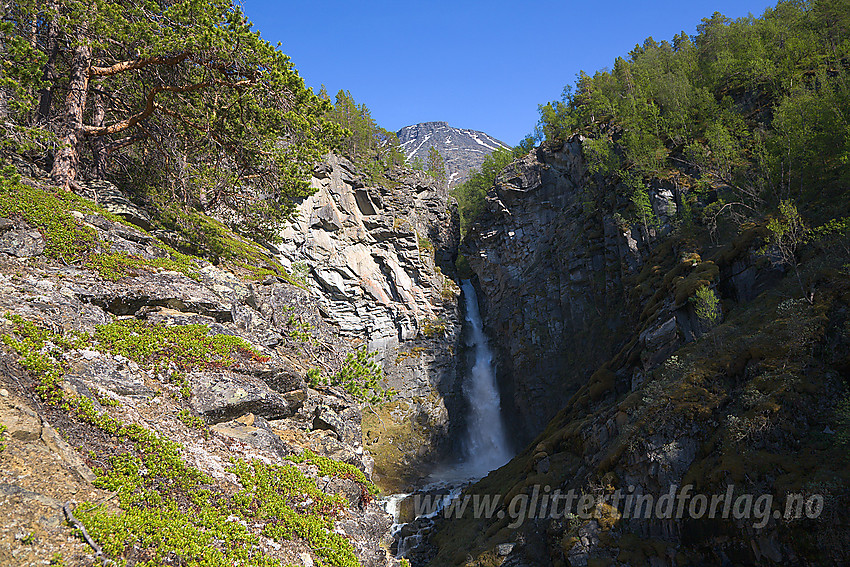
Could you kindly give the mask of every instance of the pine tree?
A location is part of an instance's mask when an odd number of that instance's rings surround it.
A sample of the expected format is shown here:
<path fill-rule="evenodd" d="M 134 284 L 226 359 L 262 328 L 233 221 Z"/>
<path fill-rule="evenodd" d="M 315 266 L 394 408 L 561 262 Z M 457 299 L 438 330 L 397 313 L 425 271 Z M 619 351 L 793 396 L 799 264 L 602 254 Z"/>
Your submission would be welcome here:
<path fill-rule="evenodd" d="M 425 164 L 425 171 L 440 185 L 444 185 L 446 182 L 446 172 L 445 163 L 442 157 L 434 146 L 431 146 Z"/>
<path fill-rule="evenodd" d="M 29 1 L 13 3 L 14 15 L 2 24 L 2 44 L 7 52 L 2 87 L 28 108 L 14 116 L 20 126 L 37 126 L 55 135 L 55 153 L 38 158 L 51 163 L 54 182 L 69 188 L 85 177 L 107 175 L 111 163 L 122 160 L 130 188 L 154 184 L 165 188 L 173 202 L 232 210 L 232 221 L 248 231 L 270 235 L 292 209 L 291 197 L 309 193 L 308 170 L 339 131 L 324 119 L 329 107 L 304 86 L 288 57 L 255 33 L 239 7 L 228 0 L 152 0 L 142 3 L 117 0 L 67 0 L 38 3 Z"/>

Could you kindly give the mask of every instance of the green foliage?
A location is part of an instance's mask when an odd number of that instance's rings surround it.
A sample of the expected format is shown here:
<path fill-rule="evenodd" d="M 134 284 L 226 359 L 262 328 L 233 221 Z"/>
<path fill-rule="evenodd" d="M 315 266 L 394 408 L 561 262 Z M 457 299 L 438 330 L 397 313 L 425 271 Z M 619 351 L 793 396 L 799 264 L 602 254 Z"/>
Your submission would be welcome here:
<path fill-rule="evenodd" d="M 769 220 L 767 227 L 769 231 L 769 241 L 779 252 L 785 264 L 796 265 L 796 251 L 808 238 L 808 230 L 794 203 L 789 200 L 782 200 L 779 206 L 779 215 Z"/>
<path fill-rule="evenodd" d="M 308 385 L 314 388 L 318 386 L 323 385 L 323 380 L 322 376 L 321 369 L 313 367 L 307 370 L 306 377 Z"/>
<path fill-rule="evenodd" d="M 180 445 L 136 424 L 126 424 L 96 409 L 93 401 L 87 397 L 63 396 L 57 382 L 63 371 L 62 353 L 70 349 L 94 348 L 125 356 L 145 366 L 172 365 L 182 368 L 210 367 L 232 363 L 235 349 L 254 357 L 256 353 L 241 339 L 219 335 L 210 336 L 208 329 L 201 325 L 187 326 L 185 330 L 126 321 L 99 326 L 94 338 L 76 334 L 65 337 L 11 314 L 14 334 L 2 337 L 21 357 L 21 363 L 41 380 L 39 392 L 44 400 L 61 406 L 74 418 L 130 443 L 131 451 L 101 458 L 109 464 L 95 471 L 98 476 L 95 486 L 118 493 L 119 513 L 102 506 L 83 502 L 74 512 L 108 557 L 125 560 L 134 557 L 135 565 L 150 567 L 171 563 L 226 567 L 237 564 L 258 567 L 282 567 L 279 561 L 263 555 L 255 529 L 259 527 L 262 535 L 279 541 L 302 537 L 326 566 L 353 567 L 358 565 L 350 541 L 333 531 L 333 520 L 347 503 L 340 495 L 327 495 L 293 465 L 278 466 L 234 460 L 231 467 L 243 488 L 231 497 L 211 487 L 212 479 L 183 460 Z M 308 452 L 292 460 L 315 464 L 323 474 L 352 478 L 373 495 L 376 489 L 357 468 Z M 184 410 L 176 416 L 188 426 L 207 430 L 204 421 Z"/>
<path fill-rule="evenodd" d="M 350 479 L 362 485 L 372 494 L 378 494 L 377 488 L 368 480 L 363 472 L 355 466 L 348 463 L 344 463 L 324 456 L 318 455 L 306 448 L 301 454 L 288 456 L 287 458 L 294 463 L 307 463 L 315 465 L 318 469 L 321 476 L 331 476 Z"/>
<path fill-rule="evenodd" d="M 282 265 L 270 255 L 266 249 L 253 242 L 239 236 L 221 222 L 203 213 L 193 210 L 185 210 L 167 201 L 167 197 L 160 190 L 148 187 L 144 192 L 145 198 L 155 215 L 157 225 L 164 229 L 178 234 L 181 238 L 180 247 L 193 254 L 208 258 L 215 263 L 223 262 L 248 272 L 252 279 L 261 279 L 269 275 L 279 276 L 296 285 L 305 285 L 296 277 L 290 276 Z"/>
<path fill-rule="evenodd" d="M 262 355 L 242 338 L 223 334 L 210 335 L 208 325 L 180 325 L 176 326 L 154 325 L 143 321 L 133 320 L 121 320 L 111 323 L 97 326 L 94 338 L 93 346 L 114 354 L 120 354 L 138 363 L 144 367 L 153 369 L 165 365 L 172 365 L 182 370 L 217 368 L 227 367 L 236 363 L 235 353 L 255 359 L 263 359 Z"/>
<path fill-rule="evenodd" d="M 2 439 L 7 429 L 7 426 L 3 424 L 0 424 L 0 439 Z M 0 443 L 0 452 L 3 452 L 6 448 L 6 447 L 5 443 Z"/>
<path fill-rule="evenodd" d="M 0 174 L 0 217 L 20 217 L 31 226 L 40 229 L 45 238 L 46 244 L 44 253 L 47 257 L 72 262 L 82 259 L 93 249 L 98 239 L 96 229 L 78 222 L 70 212 L 76 210 L 86 213 L 97 212 L 93 204 L 75 195 L 57 190 L 44 190 L 21 183 L 19 178 L 11 167 L 5 167 Z"/>
<path fill-rule="evenodd" d="M 588 167 L 588 171 L 592 174 L 598 174 L 604 176 L 608 176 L 613 174 L 620 170 L 621 165 L 619 157 L 614 150 L 614 147 L 610 139 L 606 136 L 599 136 L 586 138 L 582 144 L 582 152 Z"/>
<path fill-rule="evenodd" d="M 445 163 L 443 158 L 434 146 L 431 146 L 425 163 L 425 172 L 429 175 L 441 186 L 446 183 L 446 172 Z"/>
<path fill-rule="evenodd" d="M 59 382 L 66 364 L 62 353 L 75 349 L 89 348 L 124 356 L 151 370 L 166 371 L 170 381 L 177 384 L 184 398 L 190 395 L 186 373 L 191 370 L 228 367 L 237 363 L 236 353 L 241 357 L 262 361 L 268 360 L 242 338 L 225 335 L 210 335 L 206 325 L 189 325 L 175 326 L 155 325 L 135 320 L 122 320 L 97 326 L 93 337 L 78 333 L 62 336 L 17 315 L 6 315 L 13 325 L 13 334 L 2 335 L 2 341 L 19 355 L 19 363 L 38 380 L 36 391 L 45 402 L 56 405 L 62 403 L 64 398 Z"/>
<path fill-rule="evenodd" d="M 8 167 L 0 171 L 0 217 L 19 217 L 31 226 L 40 230 L 45 240 L 44 255 L 68 263 L 79 263 L 97 272 L 104 278 L 114 281 L 133 271 L 159 268 L 177 271 L 195 279 L 199 277 L 194 259 L 162 244 L 158 246 L 168 254 L 167 258 L 147 259 L 122 253 L 111 252 L 109 244 L 101 239 L 96 229 L 78 220 L 71 212 L 75 211 L 84 214 L 96 214 L 115 222 L 123 221 L 83 198 L 56 188 L 38 188 L 21 183 L 19 177 Z"/>
<path fill-rule="evenodd" d="M 280 567 L 280 562 L 263 555 L 257 535 L 247 526 L 249 520 L 255 530 L 261 522 L 263 535 L 280 541 L 297 535 L 303 537 L 318 555 L 333 565 L 353 565 L 350 560 L 353 555 L 350 544 L 344 537 L 330 532 L 333 526 L 329 519 L 340 510 L 344 502 L 341 497 L 328 495 L 318 489 L 314 481 L 292 466 L 278 466 L 234 460 L 229 470 L 236 474 L 243 489 L 231 497 L 208 487 L 213 480 L 184 461 L 180 454 L 180 446 L 136 425 L 126 425 L 94 411 L 89 404 L 82 414 L 84 420 L 108 432 L 131 441 L 134 448 L 132 452 L 111 457 L 107 468 L 98 470 L 97 486 L 118 493 L 120 513 L 86 503 L 78 507 L 76 514 L 108 556 L 120 558 L 140 552 L 148 559 L 135 564 L 153 567 L 177 560 L 181 563 L 223 567 L 236 564 L 260 567 Z"/>
<path fill-rule="evenodd" d="M 312 326 L 295 315 L 292 308 L 286 308 L 289 313 L 287 324 L 290 327 L 287 333 L 290 337 L 303 342 L 310 342 L 313 338 L 309 331 L 312 330 Z"/>
<path fill-rule="evenodd" d="M 451 191 L 452 195 L 457 199 L 461 225 L 461 234 L 465 235 L 472 224 L 484 210 L 486 206 L 485 198 L 488 191 L 493 186 L 498 175 L 515 157 L 511 151 L 500 148 L 486 157 L 480 169 L 472 171 L 468 180 Z"/>
<path fill-rule="evenodd" d="M 385 173 L 390 168 L 404 164 L 405 159 L 397 135 L 378 126 L 371 116 L 371 111 L 363 104 L 358 105 L 349 92 L 341 90 L 337 93 L 335 103 L 327 116 L 330 120 L 344 128 L 344 133 L 337 147 L 342 153 L 364 169 L 371 182 L 378 182 L 384 180 Z"/>
<path fill-rule="evenodd" d="M 577 131 L 595 137 L 585 152 L 592 172 L 612 169 L 606 165 L 603 131 L 614 135 L 623 152 L 625 166 L 644 176 L 684 162 L 697 167 L 703 175 L 719 179 L 736 191 L 738 199 L 754 208 L 763 199 L 788 198 L 793 190 L 814 196 L 819 184 L 839 188 L 850 179 L 850 142 L 846 117 L 850 102 L 850 73 L 845 62 L 850 54 L 850 25 L 845 4 L 822 0 L 809 2 L 781 2 L 758 18 L 744 17 L 733 21 L 717 13 L 701 22 L 694 37 L 678 33 L 670 43 L 649 38 L 623 58 L 617 58 L 611 70 L 579 74 L 574 88 L 566 86 L 560 100 L 541 105 L 538 129 L 549 141 L 564 141 Z"/>
<path fill-rule="evenodd" d="M 380 403 L 391 399 L 396 393 L 391 389 L 386 389 L 381 386 L 384 376 L 383 370 L 374 359 L 378 352 L 369 352 L 364 348 L 348 354 L 342 368 L 335 374 L 328 378 L 322 376 L 318 373 L 308 371 L 308 379 L 313 387 L 323 385 L 340 386 L 357 400 L 371 404 Z"/>
<path fill-rule="evenodd" d="M 183 409 L 178 414 L 178 419 L 188 427 L 204 431 L 205 437 L 209 435 L 209 430 L 205 421 L 200 417 L 191 413 L 189 409 Z"/>
<path fill-rule="evenodd" d="M 647 188 L 641 177 L 629 171 L 620 171 L 619 173 L 623 182 L 630 191 L 630 200 L 633 207 L 632 212 L 634 222 L 637 222 L 643 226 L 648 235 L 650 230 L 658 227 L 659 222 L 651 203 Z"/>
<path fill-rule="evenodd" d="M 422 329 L 422 334 L 428 338 L 435 338 L 444 335 L 447 329 L 447 322 L 439 317 L 435 319 L 429 319 L 424 322 Z"/>
<path fill-rule="evenodd" d="M 37 379 L 36 391 L 46 403 L 58 404 L 64 399 L 58 383 L 62 375 L 62 351 L 84 347 L 88 342 L 85 336 L 74 334 L 66 338 L 24 319 L 19 315 L 6 314 L 6 318 L 13 323 L 13 334 L 4 334 L 1 341 L 11 348 L 19 357 L 19 363 Z"/>
<path fill-rule="evenodd" d="M 793 202 L 789 200 L 781 200 L 779 207 L 779 215 L 770 219 L 767 225 L 769 236 L 768 244 L 761 252 L 774 251 L 778 254 L 782 264 L 793 268 L 799 285 L 804 296 L 808 295 L 805 289 L 799 270 L 799 264 L 797 258 L 797 252 L 800 247 L 807 242 L 810 232 Z"/>
<path fill-rule="evenodd" d="M 45 146 L 35 158 L 44 163 L 54 158 L 54 178 L 72 180 L 88 169 L 98 176 L 110 175 L 130 192 L 148 183 L 168 188 L 170 201 L 185 210 L 198 206 L 222 211 L 232 226 L 269 240 L 294 209 L 292 199 L 310 194 L 309 170 L 341 133 L 341 129 L 325 117 L 331 106 L 306 88 L 288 57 L 258 35 L 238 5 L 228 0 L 130 3 L 115 0 L 75 1 L 14 3 L 14 17 L 7 18 L 2 28 L 5 68 L 2 77 L 4 89 L 19 95 L 14 100 L 16 126 L 59 132 L 61 152 Z"/>
<path fill-rule="evenodd" d="M 424 250 L 429 254 L 433 252 L 434 246 L 432 242 L 427 238 L 423 237 L 417 233 L 417 238 L 418 246 L 420 253 Z"/>
<path fill-rule="evenodd" d="M 694 297 L 692 298 L 697 316 L 702 324 L 708 329 L 713 328 L 720 319 L 722 314 L 720 305 L 720 301 L 715 292 L 710 286 L 702 286 L 696 290 Z"/>
<path fill-rule="evenodd" d="M 136 272 L 142 269 L 159 268 L 166 270 L 181 272 L 188 277 L 200 282 L 200 275 L 197 271 L 193 260 L 189 257 L 175 252 L 175 257 L 180 258 L 179 262 L 171 258 L 160 258 L 148 259 L 120 252 L 96 253 L 90 254 L 85 266 L 97 272 L 105 279 L 115 281 L 131 273 Z"/>
<path fill-rule="evenodd" d="M 321 559 L 323 565 L 339 567 L 355 567 L 359 565 L 351 543 L 346 537 L 333 531 L 332 516 L 345 505 L 341 496 L 328 496 L 316 487 L 315 481 L 307 477 L 292 465 L 267 465 L 255 460 L 249 464 L 242 461 L 235 461 L 231 469 L 236 475 L 244 488 L 232 498 L 237 511 L 243 516 L 261 524 L 263 535 L 275 540 L 286 540 L 298 536 L 304 539 Z"/>

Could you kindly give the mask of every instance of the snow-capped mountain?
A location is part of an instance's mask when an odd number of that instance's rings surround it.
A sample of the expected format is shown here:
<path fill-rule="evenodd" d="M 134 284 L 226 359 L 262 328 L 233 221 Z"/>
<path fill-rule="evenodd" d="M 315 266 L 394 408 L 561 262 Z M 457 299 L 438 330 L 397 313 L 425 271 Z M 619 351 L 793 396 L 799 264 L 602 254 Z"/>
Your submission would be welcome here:
<path fill-rule="evenodd" d="M 481 131 L 453 128 L 446 122 L 427 122 L 408 126 L 398 131 L 397 135 L 409 163 L 417 157 L 426 162 L 430 148 L 434 146 L 445 161 L 449 186 L 454 187 L 466 180 L 470 170 L 481 166 L 486 156 L 498 148 L 511 149 L 508 145 Z"/>

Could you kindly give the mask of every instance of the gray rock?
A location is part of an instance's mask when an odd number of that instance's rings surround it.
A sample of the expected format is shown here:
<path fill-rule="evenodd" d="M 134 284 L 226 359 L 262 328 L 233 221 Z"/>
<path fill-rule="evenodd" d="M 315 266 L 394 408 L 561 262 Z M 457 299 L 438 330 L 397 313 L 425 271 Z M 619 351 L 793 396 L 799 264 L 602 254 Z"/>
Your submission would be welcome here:
<path fill-rule="evenodd" d="M 142 375 L 137 371 L 133 371 L 126 362 L 120 362 L 112 355 L 100 355 L 93 351 L 83 351 L 79 359 L 73 362 L 72 366 L 73 372 L 70 376 L 83 382 L 89 390 L 111 392 L 120 396 L 128 396 L 146 398 L 150 398 L 156 395 L 154 391 L 145 385 Z"/>
<path fill-rule="evenodd" d="M 435 147 L 444 160 L 446 166 L 447 180 L 453 188 L 468 179 L 470 170 L 481 167 L 485 158 L 498 148 L 510 149 L 507 145 L 483 132 L 450 127 L 447 122 L 427 122 L 405 127 L 398 131 L 397 135 L 408 162 L 418 158 L 426 162 L 430 148 Z"/>
<path fill-rule="evenodd" d="M 109 212 L 120 216 L 129 222 L 148 230 L 151 226 L 150 214 L 133 204 L 114 184 L 104 180 L 97 180 L 78 184 L 77 190 L 80 195 L 93 201 Z"/>
<path fill-rule="evenodd" d="M 209 430 L 225 437 L 236 440 L 277 455 L 282 458 L 295 453 L 295 448 L 285 443 L 275 434 L 267 421 L 261 417 L 250 414 L 246 414 L 237 419 L 212 425 Z"/>
<path fill-rule="evenodd" d="M 297 400 L 289 399 L 269 388 L 261 379 L 228 371 L 219 372 L 193 372 L 188 377 L 191 389 L 190 405 L 211 423 L 219 423 L 247 413 L 251 413 L 269 419 L 277 419 L 290 416 L 297 411 L 299 405 Z"/>
<path fill-rule="evenodd" d="M 17 230 L 11 230 L 6 232 L 0 236 L 0 251 L 21 258 L 26 258 L 39 255 L 43 253 L 45 246 L 45 241 L 41 234 L 38 230 L 30 229 L 21 229 Z"/>
<path fill-rule="evenodd" d="M 181 274 L 171 272 L 153 273 L 141 272 L 136 277 L 123 279 L 118 282 L 103 281 L 94 276 L 83 277 L 68 283 L 67 287 L 82 301 L 95 304 L 116 315 L 133 315 L 144 306 L 154 306 L 167 307 L 181 312 L 196 313 L 208 316 L 218 321 L 230 321 L 232 317 L 231 304 L 205 286 Z"/>
<path fill-rule="evenodd" d="M 342 419 L 332 410 L 327 406 L 321 405 L 315 408 L 312 426 L 313 430 L 329 430 L 336 434 L 337 438 L 340 438 L 340 433 L 345 427 Z"/>

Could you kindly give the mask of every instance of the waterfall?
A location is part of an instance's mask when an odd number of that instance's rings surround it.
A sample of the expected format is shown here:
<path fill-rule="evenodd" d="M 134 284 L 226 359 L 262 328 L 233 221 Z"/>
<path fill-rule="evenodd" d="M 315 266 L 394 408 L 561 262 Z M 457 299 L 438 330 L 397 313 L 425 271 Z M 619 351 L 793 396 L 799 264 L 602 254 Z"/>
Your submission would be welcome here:
<path fill-rule="evenodd" d="M 428 542 L 427 536 L 433 529 L 435 519 L 451 501 L 458 497 L 465 487 L 508 462 L 513 455 L 510 449 L 501 415 L 500 399 L 492 363 L 493 356 L 484 333 L 475 289 L 469 280 L 462 280 L 462 288 L 466 306 L 467 344 L 471 359 L 471 369 L 465 377 L 462 390 L 468 403 L 467 430 L 462 442 L 464 457 L 462 462 L 438 468 L 429 475 L 432 482 L 420 488 L 413 494 L 392 495 L 383 500 L 384 509 L 393 516 L 393 534 L 396 541 L 394 552 L 396 557 L 409 557 L 423 551 L 419 548 Z M 422 495 L 441 495 L 442 500 L 437 508 L 429 514 L 418 516 L 412 523 L 400 524 L 399 512 L 403 499 Z"/>
<path fill-rule="evenodd" d="M 483 329 L 475 288 L 469 280 L 462 280 L 462 287 L 466 309 L 466 320 L 469 326 L 467 346 L 471 349 L 473 358 L 471 370 L 463 385 L 463 392 L 469 404 L 469 412 L 467 422 L 467 431 L 464 443 L 466 462 L 464 467 L 471 475 L 480 477 L 505 464 L 512 456 L 501 415 L 500 398 L 493 369 L 492 360 L 493 356 Z"/>

